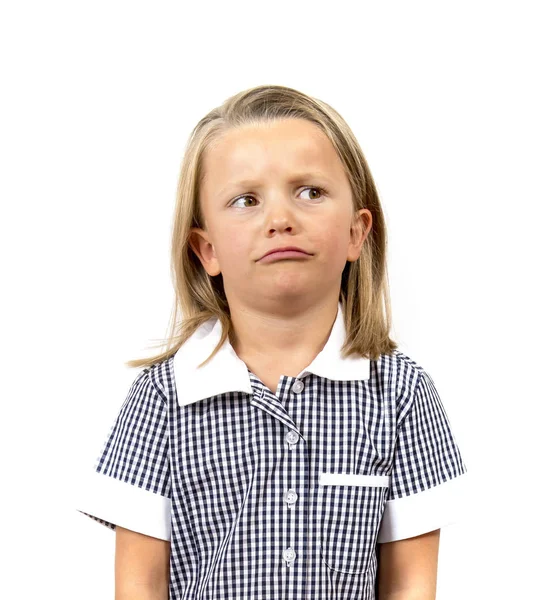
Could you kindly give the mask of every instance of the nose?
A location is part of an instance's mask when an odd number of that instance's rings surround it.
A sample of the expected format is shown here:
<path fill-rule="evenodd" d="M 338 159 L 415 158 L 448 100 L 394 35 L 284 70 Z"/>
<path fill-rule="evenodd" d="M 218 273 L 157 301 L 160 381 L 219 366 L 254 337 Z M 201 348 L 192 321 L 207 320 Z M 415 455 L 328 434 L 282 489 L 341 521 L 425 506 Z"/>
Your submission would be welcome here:
<path fill-rule="evenodd" d="M 268 210 L 265 216 L 265 227 L 268 233 L 283 232 L 290 232 L 295 225 L 295 217 L 289 201 L 287 198 L 279 198 L 273 203 L 267 203 Z"/>
<path fill-rule="evenodd" d="M 285 218 L 286 217 L 278 218 L 275 217 L 270 219 L 267 225 L 267 229 L 269 233 L 282 232 L 291 232 L 292 228 L 289 219 Z"/>

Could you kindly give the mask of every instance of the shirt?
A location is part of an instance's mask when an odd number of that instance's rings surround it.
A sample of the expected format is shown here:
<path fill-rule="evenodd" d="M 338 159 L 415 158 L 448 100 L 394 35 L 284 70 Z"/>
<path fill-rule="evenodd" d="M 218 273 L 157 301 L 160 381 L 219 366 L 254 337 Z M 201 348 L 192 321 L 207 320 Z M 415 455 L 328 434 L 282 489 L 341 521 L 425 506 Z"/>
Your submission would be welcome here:
<path fill-rule="evenodd" d="M 275 395 L 236 354 L 228 340 L 211 361 L 199 369 L 221 337 L 221 323 L 216 317 L 205 323 L 169 358 L 139 372 L 108 434 L 93 469 L 84 470 L 77 495 L 79 511 L 114 531 L 116 525 L 170 542 L 169 600 L 263 599 L 268 600 L 372 600 L 376 599 L 377 544 L 420 535 L 461 519 L 468 476 L 448 418 L 430 374 L 399 349 L 373 360 L 359 356 L 340 357 L 345 332 L 341 303 L 325 347 L 298 376 L 281 375 Z"/>

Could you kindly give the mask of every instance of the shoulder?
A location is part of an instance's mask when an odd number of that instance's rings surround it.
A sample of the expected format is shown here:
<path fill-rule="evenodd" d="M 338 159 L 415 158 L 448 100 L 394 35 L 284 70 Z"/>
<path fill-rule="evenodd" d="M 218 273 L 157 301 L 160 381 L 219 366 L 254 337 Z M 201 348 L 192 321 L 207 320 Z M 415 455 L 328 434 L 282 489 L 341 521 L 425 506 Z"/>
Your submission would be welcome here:
<path fill-rule="evenodd" d="M 175 385 L 173 365 L 174 363 L 174 354 L 168 358 L 143 369 L 137 376 L 138 379 L 143 378 L 148 380 L 149 384 L 161 399 L 167 404 L 175 397 Z"/>
<path fill-rule="evenodd" d="M 398 388 L 413 388 L 416 383 L 426 372 L 422 365 L 417 362 L 405 353 L 398 349 L 394 349 L 391 354 L 381 354 L 376 361 L 376 369 L 396 380 Z"/>
<path fill-rule="evenodd" d="M 411 407 L 416 397 L 416 393 L 424 378 L 430 379 L 430 376 L 424 367 L 410 356 L 399 349 L 394 349 L 391 354 L 382 354 L 376 362 L 376 367 L 382 378 L 388 381 L 391 388 L 395 388 L 395 395 L 398 417 L 403 416 Z"/>

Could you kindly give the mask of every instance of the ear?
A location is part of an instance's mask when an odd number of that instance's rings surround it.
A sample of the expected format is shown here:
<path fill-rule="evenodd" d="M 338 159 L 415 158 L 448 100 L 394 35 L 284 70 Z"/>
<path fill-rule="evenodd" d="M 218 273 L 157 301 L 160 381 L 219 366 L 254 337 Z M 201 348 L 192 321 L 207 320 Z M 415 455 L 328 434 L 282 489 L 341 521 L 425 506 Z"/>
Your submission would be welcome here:
<path fill-rule="evenodd" d="M 207 273 L 211 276 L 216 276 L 221 272 L 215 250 L 210 240 L 209 234 L 204 230 L 200 228 L 191 228 L 188 242 L 190 247 L 195 253 L 201 262 Z"/>
<path fill-rule="evenodd" d="M 360 209 L 354 216 L 350 230 L 350 242 L 348 248 L 347 261 L 352 262 L 358 259 L 361 253 L 362 246 L 370 231 L 372 226 L 372 213 L 367 209 Z"/>

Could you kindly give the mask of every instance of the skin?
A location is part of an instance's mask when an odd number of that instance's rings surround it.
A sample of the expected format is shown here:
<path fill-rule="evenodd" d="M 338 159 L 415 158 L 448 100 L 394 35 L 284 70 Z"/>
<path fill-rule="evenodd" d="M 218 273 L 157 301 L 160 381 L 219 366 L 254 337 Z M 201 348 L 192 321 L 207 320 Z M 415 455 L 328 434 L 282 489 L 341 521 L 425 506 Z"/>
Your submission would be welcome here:
<path fill-rule="evenodd" d="M 290 119 L 275 123 L 244 127 L 225 133 L 204 157 L 205 178 L 200 189 L 201 208 L 205 217 L 206 229 L 193 228 L 189 243 L 210 276 L 222 275 L 236 336 L 232 343 L 235 351 L 245 362 L 276 381 L 278 373 L 295 375 L 321 351 L 327 340 L 336 315 L 342 274 L 346 261 L 356 261 L 372 225 L 372 216 L 369 209 L 353 210 L 351 188 L 342 164 L 331 143 L 316 125 L 300 119 Z M 302 259 L 285 259 L 265 264 L 258 261 L 270 249 L 286 245 L 298 246 L 312 254 Z M 294 181 L 300 174 L 310 172 L 318 175 L 301 177 Z M 315 186 L 328 191 L 320 195 Z"/>
<path fill-rule="evenodd" d="M 377 577 L 378 587 L 377 600 L 435 600 L 436 596 L 437 572 L 440 535 L 441 530 L 437 529 L 419 536 L 377 545 L 378 569 Z"/>
<path fill-rule="evenodd" d="M 115 600 L 167 600 L 168 596 L 170 557 L 170 542 L 142 534 L 116 525 L 115 564 Z"/>

